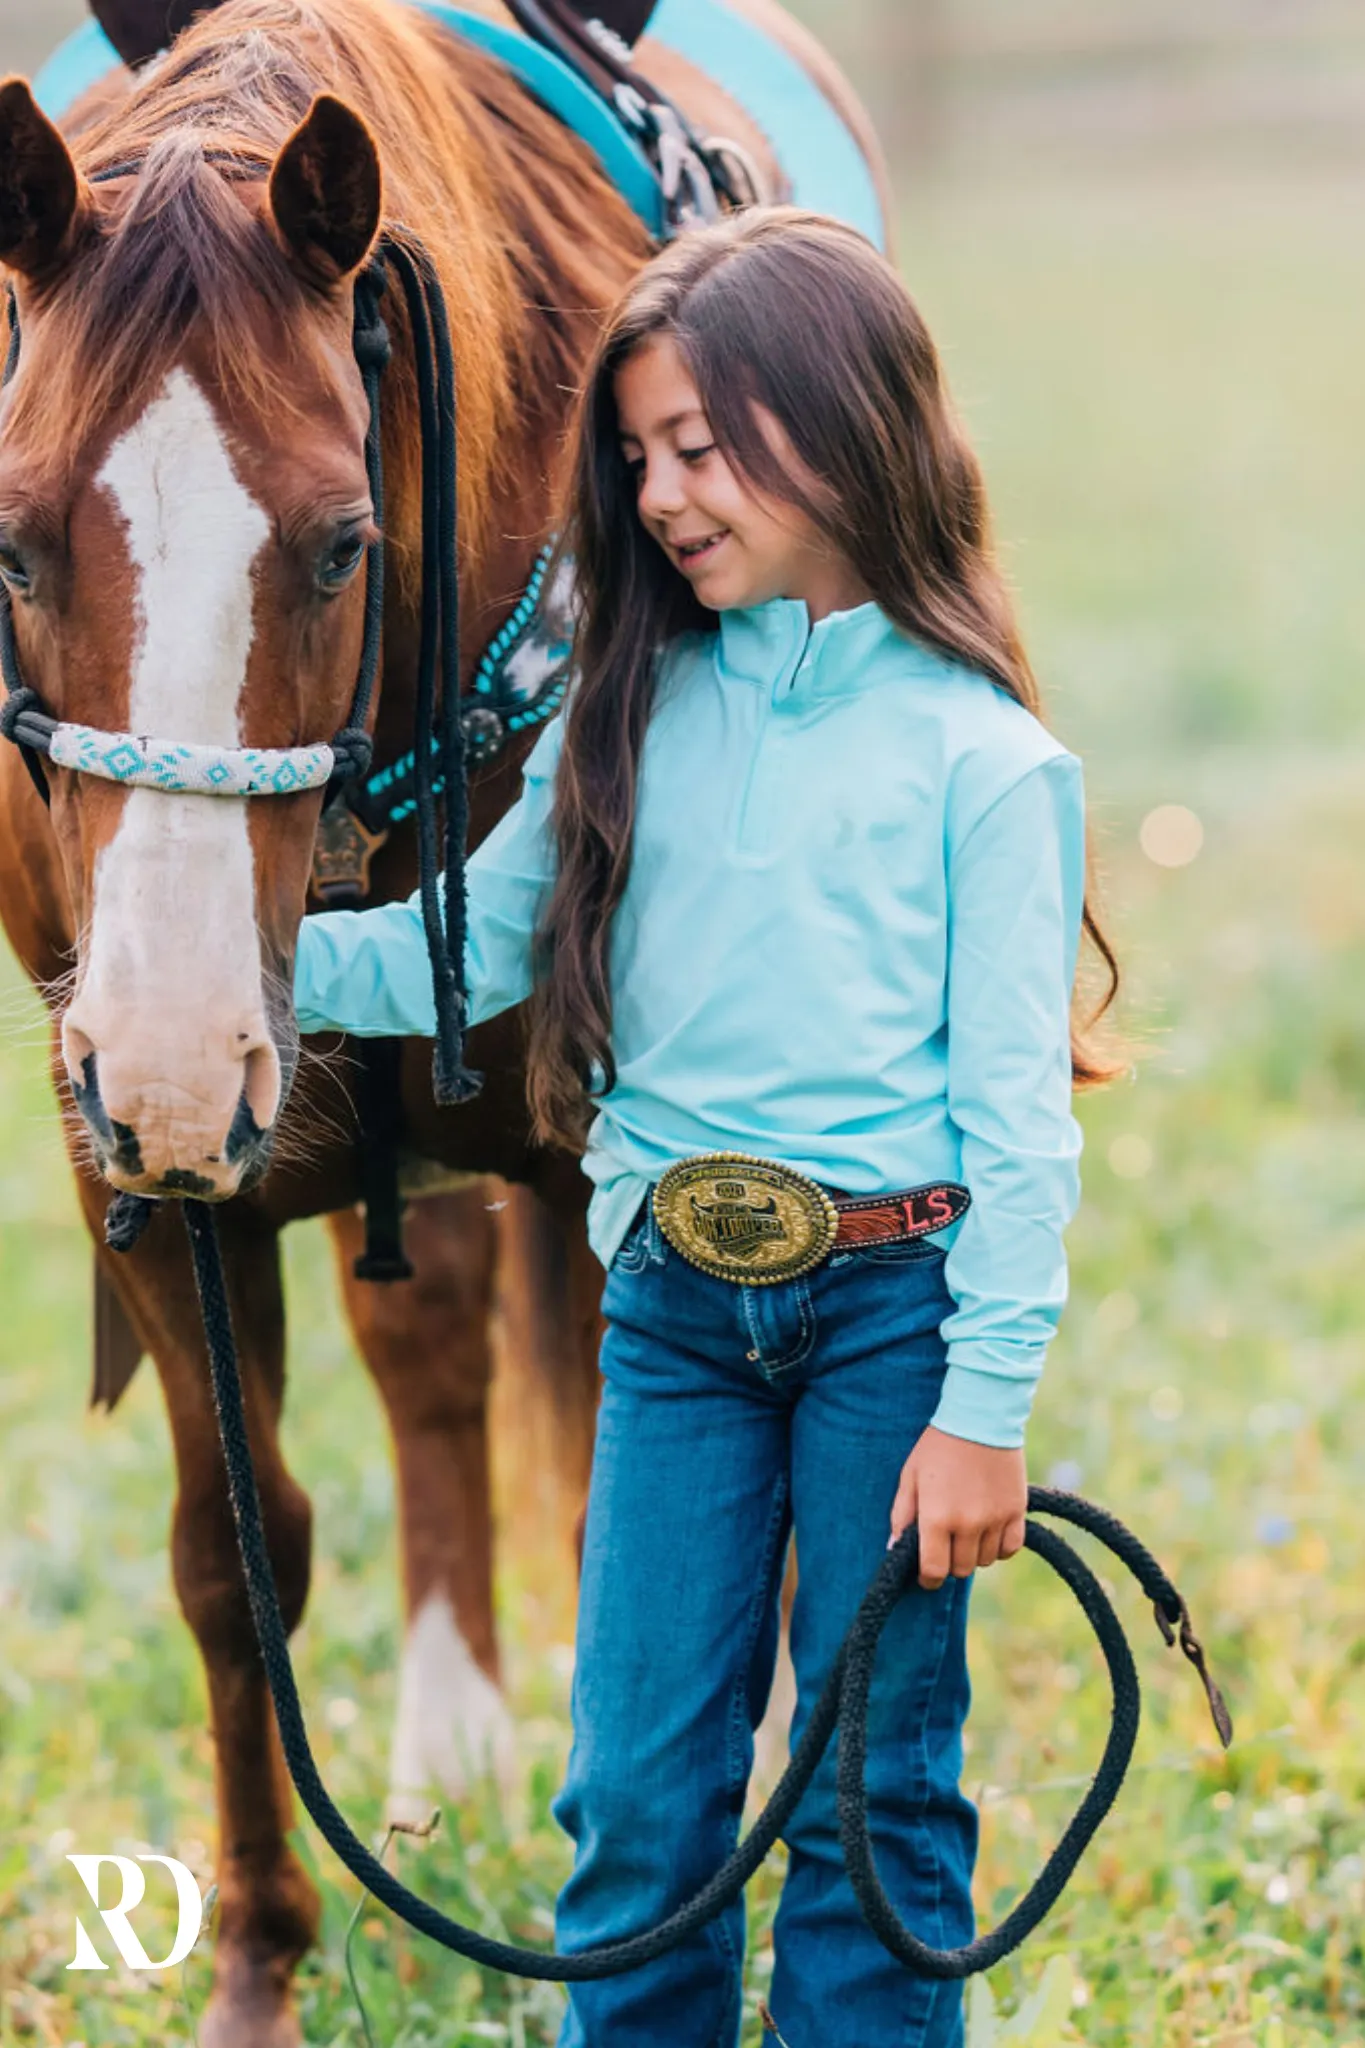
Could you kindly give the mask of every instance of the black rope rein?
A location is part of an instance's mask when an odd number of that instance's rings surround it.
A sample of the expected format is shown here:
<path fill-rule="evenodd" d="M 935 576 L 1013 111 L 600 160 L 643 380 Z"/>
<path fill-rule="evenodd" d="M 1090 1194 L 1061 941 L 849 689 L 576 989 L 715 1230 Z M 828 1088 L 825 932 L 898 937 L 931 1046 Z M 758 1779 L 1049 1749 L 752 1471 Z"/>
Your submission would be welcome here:
<path fill-rule="evenodd" d="M 1140 1720 L 1140 1688 L 1132 1653 L 1112 1603 L 1092 1570 L 1061 1536 L 1029 1519 L 1025 1546 L 1047 1562 L 1075 1595 L 1100 1644 L 1110 1677 L 1114 1713 L 1102 1760 L 1080 1806 L 1034 1883 L 995 1929 L 956 1949 L 938 1950 L 920 1941 L 903 1923 L 879 1881 L 869 1830 L 865 1769 L 868 1699 L 878 1642 L 891 1613 L 918 1585 L 918 1535 L 913 1528 L 886 1554 L 841 1649 L 800 1744 L 752 1830 L 707 1885 L 659 1925 L 623 1941 L 565 1956 L 494 1940 L 438 1911 L 401 1883 L 356 1836 L 327 1793 L 311 1754 L 265 1536 L 249 1441 L 225 1280 L 212 1206 L 187 1199 L 184 1209 L 205 1328 L 215 1404 L 249 1600 L 288 1767 L 302 1802 L 326 1841 L 365 1888 L 413 1928 L 478 1965 L 519 1977 L 562 1982 L 598 1980 L 634 1969 L 676 1946 L 732 1903 L 776 1843 L 838 1728 L 837 1797 L 839 1828 L 848 1874 L 864 1917 L 883 1944 L 915 1973 L 958 1980 L 990 1968 L 1019 1946 L 1053 1906 L 1118 1793 L 1132 1755 Z M 1227 1708 L 1209 1672 L 1180 1593 L 1141 1542 L 1109 1512 L 1069 1493 L 1032 1486 L 1029 1507 L 1091 1533 L 1127 1568 L 1152 1603 L 1166 1643 L 1178 1642 L 1202 1678 L 1218 1735 L 1226 1747 L 1233 1735 Z M 109 1237 L 119 1250 L 131 1249 L 156 1204 L 120 1200 L 111 1209 Z"/>

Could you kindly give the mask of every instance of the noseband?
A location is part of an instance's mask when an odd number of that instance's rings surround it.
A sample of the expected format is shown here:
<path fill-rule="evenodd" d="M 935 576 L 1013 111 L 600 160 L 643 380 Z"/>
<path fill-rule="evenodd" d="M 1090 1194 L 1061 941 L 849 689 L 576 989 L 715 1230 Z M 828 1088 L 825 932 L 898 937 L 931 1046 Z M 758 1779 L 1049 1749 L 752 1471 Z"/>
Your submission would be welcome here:
<path fill-rule="evenodd" d="M 451 1105 L 477 1094 L 481 1079 L 464 1065 L 467 785 L 466 719 L 480 715 L 461 706 L 457 496 L 456 376 L 445 293 L 429 256 L 417 238 L 405 230 L 385 232 L 355 284 L 353 350 L 369 404 L 365 457 L 377 536 L 367 548 L 364 628 L 359 671 L 346 724 L 327 742 L 286 749 L 217 748 L 66 723 L 52 717 L 20 673 L 10 590 L 0 581 L 0 672 L 6 693 L 0 708 L 0 734 L 18 745 L 44 804 L 51 796 L 39 755 L 61 767 L 126 786 L 184 795 L 237 798 L 292 795 L 326 786 L 332 796 L 369 773 L 373 749 L 368 729 L 378 669 L 384 609 L 385 563 L 381 388 L 392 349 L 381 305 L 393 272 L 402 288 L 412 332 L 421 419 L 423 574 L 413 757 L 422 918 L 431 965 L 437 1026 L 433 1081 L 437 1103 Z M 205 159 L 241 179 L 264 179 L 270 166 L 211 149 Z M 15 293 L 10 287 L 10 346 L 1 384 L 8 385 L 18 368 L 22 339 Z M 97 185 L 139 173 L 141 161 L 126 161 L 90 174 Z M 437 843 L 437 791 L 444 795 L 444 849 Z M 438 880 L 443 850 L 445 918 Z"/>

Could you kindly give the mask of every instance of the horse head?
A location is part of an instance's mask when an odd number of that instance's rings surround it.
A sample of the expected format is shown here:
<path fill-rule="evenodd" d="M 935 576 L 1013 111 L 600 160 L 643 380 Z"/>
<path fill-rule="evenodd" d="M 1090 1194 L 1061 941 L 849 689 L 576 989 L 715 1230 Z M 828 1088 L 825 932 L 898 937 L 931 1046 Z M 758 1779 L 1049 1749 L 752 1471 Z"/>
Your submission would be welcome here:
<path fill-rule="evenodd" d="M 212 750 L 292 749 L 327 740 L 346 723 L 364 644 L 365 555 L 375 527 L 364 452 L 370 411 L 353 344 L 355 285 L 382 224 L 379 150 L 364 120 L 330 95 L 317 98 L 279 148 L 248 164 L 222 164 L 203 129 L 162 135 L 105 183 L 87 179 L 23 82 L 0 86 L 0 258 L 11 272 L 21 340 L 15 373 L 0 403 L 0 559 L 23 682 L 63 726 Z M 230 798 L 134 786 L 44 764 L 76 937 L 75 987 L 60 1028 L 64 1066 L 105 1176 L 128 1192 L 228 1197 L 261 1177 L 298 1053 L 288 985 L 322 791 Z"/>

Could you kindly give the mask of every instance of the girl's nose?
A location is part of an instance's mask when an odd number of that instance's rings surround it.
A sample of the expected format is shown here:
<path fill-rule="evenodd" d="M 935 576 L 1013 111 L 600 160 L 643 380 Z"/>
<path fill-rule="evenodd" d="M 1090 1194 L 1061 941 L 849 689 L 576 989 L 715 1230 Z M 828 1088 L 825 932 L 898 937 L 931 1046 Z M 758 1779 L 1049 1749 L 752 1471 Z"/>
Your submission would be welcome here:
<path fill-rule="evenodd" d="M 638 504 L 642 515 L 649 519 L 664 519 L 679 512 L 685 502 L 680 471 L 676 464 L 664 462 L 650 464 L 641 480 L 638 496 Z"/>

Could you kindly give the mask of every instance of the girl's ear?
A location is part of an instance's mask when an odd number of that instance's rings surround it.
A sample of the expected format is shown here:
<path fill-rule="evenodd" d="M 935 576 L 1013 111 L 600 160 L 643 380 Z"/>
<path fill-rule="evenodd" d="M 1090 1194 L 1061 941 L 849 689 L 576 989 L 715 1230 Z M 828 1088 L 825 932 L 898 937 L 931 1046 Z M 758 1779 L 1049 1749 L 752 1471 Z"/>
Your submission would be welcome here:
<path fill-rule="evenodd" d="M 283 147 L 271 172 L 268 201 L 279 238 L 298 271 L 310 282 L 323 287 L 338 284 L 361 267 L 370 253 L 383 219 L 383 181 L 377 144 L 363 119 L 340 99 L 323 93 Z"/>
<path fill-rule="evenodd" d="M 89 192 L 61 135 L 37 106 L 27 81 L 13 77 L 0 84 L 0 261 L 33 282 L 48 282 L 72 255 L 89 203 Z"/>

